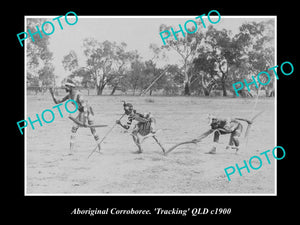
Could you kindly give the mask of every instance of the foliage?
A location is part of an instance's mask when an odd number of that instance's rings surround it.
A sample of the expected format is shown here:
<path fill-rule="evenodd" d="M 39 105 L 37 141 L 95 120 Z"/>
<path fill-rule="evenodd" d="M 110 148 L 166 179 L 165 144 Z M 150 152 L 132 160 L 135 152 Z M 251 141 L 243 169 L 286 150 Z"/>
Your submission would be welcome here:
<path fill-rule="evenodd" d="M 27 71 L 26 70 L 27 76 L 27 80 L 29 84 L 33 86 L 44 85 L 51 85 L 54 81 L 54 72 L 53 74 L 54 68 L 51 62 L 53 57 L 53 53 L 48 49 L 49 41 L 49 36 L 43 34 L 42 39 L 39 34 L 36 34 L 32 37 L 34 37 L 34 41 L 26 41 L 26 45 Z M 37 29 L 36 26 L 40 27 L 47 19 L 27 18 L 27 24 L 26 28 L 31 30 L 32 33 L 36 32 Z"/>
<path fill-rule="evenodd" d="M 172 39 L 167 39 L 166 41 L 166 45 L 162 45 L 162 49 L 165 49 L 169 51 L 174 51 L 179 54 L 182 60 L 182 73 L 184 77 L 183 82 L 183 89 L 184 87 L 183 94 L 186 95 L 190 95 L 191 93 L 190 88 L 192 76 L 191 77 L 192 74 L 188 72 L 193 63 L 193 61 L 197 54 L 197 52 L 201 51 L 202 47 L 201 46 L 201 42 L 204 36 L 204 34 L 200 32 L 196 33 L 188 34 L 183 37 L 181 34 L 176 36 L 178 40 Z M 167 26 L 163 24 L 159 27 L 160 32 L 164 30 L 169 30 L 172 28 L 169 26 Z M 193 27 L 189 30 L 193 31 L 195 27 Z"/>
<path fill-rule="evenodd" d="M 161 91 L 167 95 L 181 94 L 188 95 L 203 95 L 208 96 L 215 90 L 220 92 L 223 96 L 227 96 L 232 90 L 232 84 L 255 75 L 262 71 L 266 71 L 274 65 L 274 22 L 270 20 L 258 23 L 252 22 L 241 25 L 237 34 L 233 35 L 231 31 L 226 29 L 219 30 L 209 25 L 206 30 L 188 34 L 183 37 L 181 33 L 177 33 L 177 40 L 171 39 L 166 39 L 166 45 L 158 46 L 154 44 L 150 44 L 149 49 L 152 53 L 153 57 L 147 60 L 143 60 L 137 51 L 128 51 L 126 43 L 118 43 L 107 41 L 101 42 L 92 38 L 86 38 L 83 42 L 83 52 L 86 58 L 86 62 L 84 67 L 79 67 L 77 55 L 74 51 L 71 51 L 64 57 L 62 62 L 65 70 L 70 72 L 70 77 L 78 81 L 80 85 L 87 87 L 96 88 L 98 96 L 102 94 L 104 88 L 108 86 L 111 88 L 111 96 L 117 90 L 124 92 L 131 90 L 134 95 L 142 92 L 148 88 L 150 96 L 155 91 Z M 164 61 L 170 51 L 177 53 L 181 59 L 181 63 L 173 65 L 166 65 L 161 68 L 157 66 L 158 61 Z M 263 87 L 266 91 L 266 95 L 273 90 L 274 78 L 267 87 Z M 159 28 L 160 32 L 171 28 L 163 24 Z M 168 68 L 161 77 L 159 77 L 167 66 Z M 32 64 L 36 61 L 32 57 Z M 50 69 L 44 71 L 50 73 Z M 192 26 L 190 30 L 195 30 Z M 158 77 L 158 81 L 154 82 Z"/>

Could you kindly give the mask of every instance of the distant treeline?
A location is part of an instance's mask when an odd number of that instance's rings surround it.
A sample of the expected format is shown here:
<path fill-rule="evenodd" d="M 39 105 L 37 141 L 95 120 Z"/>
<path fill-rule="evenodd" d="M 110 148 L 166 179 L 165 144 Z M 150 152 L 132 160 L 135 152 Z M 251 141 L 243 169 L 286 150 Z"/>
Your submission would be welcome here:
<path fill-rule="evenodd" d="M 260 72 L 274 66 L 275 55 L 274 50 L 274 20 L 268 20 L 258 23 L 254 22 L 242 24 L 239 28 L 239 33 L 233 35 L 231 31 L 226 29 L 218 30 L 210 25 L 205 32 L 198 32 L 182 37 L 178 36 L 177 40 L 167 39 L 166 45 L 158 46 L 154 44 L 149 44 L 149 49 L 153 54 L 152 59 L 143 60 L 138 51 L 128 51 L 126 42 L 119 43 L 107 41 L 101 42 L 93 38 L 87 38 L 83 40 L 83 53 L 86 58 L 85 66 L 79 66 L 77 53 L 73 50 L 66 54 L 62 61 L 65 70 L 68 75 L 62 82 L 69 78 L 73 79 L 78 86 L 88 90 L 94 90 L 95 95 L 109 94 L 107 95 L 124 94 L 138 95 L 147 89 L 147 94 L 172 95 L 196 95 L 201 96 L 220 95 L 225 96 L 234 95 L 232 84 L 236 82 L 256 75 Z M 48 50 L 49 37 L 41 39 L 37 38 L 35 42 L 27 42 L 27 87 L 43 87 L 54 86 L 59 87 L 63 84 L 55 84 L 54 66 L 52 62 L 53 54 Z M 157 66 L 158 61 L 164 60 L 171 50 L 181 57 L 181 64 L 168 64 L 161 68 Z M 261 88 L 267 97 L 274 96 L 274 78 L 268 85 Z M 32 28 L 38 24 L 43 23 L 44 19 L 28 19 L 27 28 Z M 250 94 L 240 90 L 240 96 L 251 96 L 258 93 L 256 87 Z M 157 29 L 161 31 L 171 28 L 163 24 Z"/>

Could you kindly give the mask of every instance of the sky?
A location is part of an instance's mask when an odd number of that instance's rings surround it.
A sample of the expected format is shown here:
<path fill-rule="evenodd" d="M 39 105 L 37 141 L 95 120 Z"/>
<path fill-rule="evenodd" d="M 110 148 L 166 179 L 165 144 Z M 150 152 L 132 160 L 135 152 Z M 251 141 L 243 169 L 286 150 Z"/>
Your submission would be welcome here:
<path fill-rule="evenodd" d="M 86 59 L 83 53 L 83 41 L 85 38 L 92 37 L 96 39 L 100 42 L 107 40 L 112 42 L 114 41 L 118 43 L 125 42 L 127 45 L 127 51 L 137 50 L 144 60 L 152 58 L 153 54 L 149 49 L 149 45 L 152 43 L 162 46 L 163 44 L 162 40 L 159 34 L 159 27 L 162 23 L 168 26 L 172 26 L 175 31 L 179 29 L 178 23 L 183 26 L 187 19 L 190 19 L 197 21 L 200 19 L 195 19 L 196 16 L 173 16 L 159 17 L 155 16 L 139 17 L 132 17 L 124 16 L 120 17 L 104 16 L 95 17 L 79 16 L 77 23 L 71 26 L 66 23 L 64 17 L 60 18 L 64 30 L 60 29 L 57 22 L 52 22 L 55 26 L 55 30 L 53 34 L 49 35 L 50 39 L 49 49 L 53 54 L 53 64 L 55 67 L 54 75 L 58 76 L 57 81 L 58 85 L 62 79 L 69 75 L 63 68 L 62 63 L 63 56 L 68 54 L 71 50 L 75 51 L 79 59 L 79 66 L 85 66 L 85 61 Z M 207 17 L 203 17 L 205 26 L 212 25 L 217 29 L 221 29 L 225 28 L 232 31 L 233 34 L 237 33 L 239 26 L 246 22 L 254 21 L 258 22 L 271 19 L 270 17 L 237 17 L 221 16 L 220 22 L 216 24 L 211 24 L 207 19 Z M 168 52 L 168 58 L 165 62 L 161 62 L 161 65 L 168 63 L 179 63 L 179 57 L 176 53 Z M 205 30 L 205 28 L 199 26 L 197 32 L 200 30 Z M 211 20 L 216 21 L 218 17 L 211 17 Z M 51 21 L 48 15 L 47 20 Z"/>

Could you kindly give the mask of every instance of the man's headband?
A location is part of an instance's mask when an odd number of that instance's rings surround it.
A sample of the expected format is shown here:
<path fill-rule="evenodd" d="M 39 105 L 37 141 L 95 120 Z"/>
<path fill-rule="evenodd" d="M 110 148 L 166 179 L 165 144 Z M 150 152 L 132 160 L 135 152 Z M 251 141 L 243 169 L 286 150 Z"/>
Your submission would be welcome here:
<path fill-rule="evenodd" d="M 65 82 L 65 86 L 75 87 L 76 86 L 72 83 L 67 82 L 66 84 Z"/>

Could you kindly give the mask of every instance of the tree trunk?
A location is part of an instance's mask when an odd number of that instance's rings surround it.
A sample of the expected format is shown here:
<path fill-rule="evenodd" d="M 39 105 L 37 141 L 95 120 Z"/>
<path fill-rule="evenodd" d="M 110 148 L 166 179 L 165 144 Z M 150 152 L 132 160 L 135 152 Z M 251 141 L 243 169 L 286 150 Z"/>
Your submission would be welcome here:
<path fill-rule="evenodd" d="M 188 81 L 184 83 L 184 95 L 186 96 L 190 96 L 191 95 L 190 90 L 190 82 Z"/>
<path fill-rule="evenodd" d="M 226 80 L 228 73 L 228 65 L 226 71 L 224 72 L 221 67 L 221 65 L 219 62 L 219 69 L 222 74 L 221 79 L 221 85 L 223 93 L 223 96 L 227 96 L 226 84 Z"/>
<path fill-rule="evenodd" d="M 110 95 L 114 95 L 115 92 L 117 88 L 117 86 L 114 86 L 110 94 Z"/>
<path fill-rule="evenodd" d="M 265 96 L 268 97 L 269 97 L 270 94 L 268 89 L 266 87 L 265 90 Z"/>
<path fill-rule="evenodd" d="M 185 57 L 184 62 L 184 69 L 185 67 L 184 72 L 184 94 L 185 96 L 189 96 L 191 95 L 190 84 L 191 86 L 190 80 L 188 75 L 188 71 L 187 60 Z"/>
<path fill-rule="evenodd" d="M 106 86 L 104 85 L 100 85 L 98 86 L 97 87 L 97 95 L 102 95 L 104 87 Z"/>
<path fill-rule="evenodd" d="M 210 92 L 209 90 L 205 89 L 204 90 L 204 96 L 209 96 Z"/>
<path fill-rule="evenodd" d="M 225 80 L 222 80 L 222 86 L 223 96 L 227 96 L 227 92 L 226 87 Z"/>
<path fill-rule="evenodd" d="M 103 91 L 100 86 L 97 86 L 97 95 L 102 95 L 102 91 Z"/>

